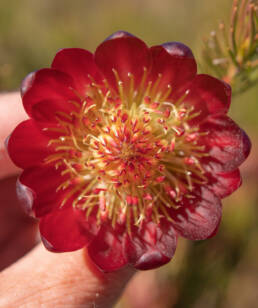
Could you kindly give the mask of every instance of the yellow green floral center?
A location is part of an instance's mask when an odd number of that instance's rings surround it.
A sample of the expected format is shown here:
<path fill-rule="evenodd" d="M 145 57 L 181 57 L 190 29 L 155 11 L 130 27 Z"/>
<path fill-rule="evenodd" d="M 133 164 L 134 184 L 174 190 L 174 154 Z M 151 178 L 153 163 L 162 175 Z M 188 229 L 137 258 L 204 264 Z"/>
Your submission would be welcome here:
<path fill-rule="evenodd" d="M 171 87 L 167 86 L 165 93 L 158 91 L 159 87 L 160 75 L 156 83 L 149 82 L 147 87 L 143 87 L 146 75 L 144 74 L 142 83 L 137 89 L 134 85 L 134 79 L 132 75 L 128 74 L 131 81 L 130 86 L 126 91 L 115 70 L 118 92 L 109 90 L 109 85 L 98 85 L 93 81 L 88 87 L 85 98 L 80 97 L 80 102 L 66 102 L 73 105 L 74 109 L 69 115 L 58 111 L 56 118 L 59 124 L 61 136 L 50 141 L 49 145 L 55 146 L 56 153 L 47 157 L 46 163 L 53 163 L 63 176 L 70 176 L 56 189 L 68 191 L 60 206 L 64 206 L 72 196 L 74 207 L 85 210 L 86 219 L 92 214 L 96 215 L 98 224 L 109 219 L 114 228 L 117 224 L 126 224 L 129 232 L 132 224 L 138 226 L 147 218 L 159 224 L 161 216 L 171 220 L 168 209 L 181 207 L 180 202 L 182 197 L 193 198 L 192 193 L 195 183 L 204 184 L 206 180 L 200 161 L 201 157 L 206 156 L 204 147 L 198 145 L 199 136 L 206 133 L 199 131 L 199 126 L 190 126 L 189 121 L 200 114 L 187 104 L 188 90 L 177 102 L 168 99 L 171 93 Z"/>

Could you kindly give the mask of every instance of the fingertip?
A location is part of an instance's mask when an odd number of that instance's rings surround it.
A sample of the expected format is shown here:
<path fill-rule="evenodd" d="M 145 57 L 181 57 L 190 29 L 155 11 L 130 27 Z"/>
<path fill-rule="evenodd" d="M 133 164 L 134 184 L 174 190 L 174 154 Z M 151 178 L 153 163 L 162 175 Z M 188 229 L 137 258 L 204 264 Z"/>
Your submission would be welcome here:
<path fill-rule="evenodd" d="M 21 172 L 21 169 L 15 166 L 9 157 L 7 152 L 5 148 L 0 146 L 0 179 L 1 179 L 17 174 Z"/>
<path fill-rule="evenodd" d="M 18 173 L 20 169 L 15 166 L 11 161 L 7 153 L 5 146 L 13 129 L 17 126 L 18 123 L 26 119 L 27 116 L 23 108 L 20 95 L 17 91 L 13 93 L 0 94 L 0 119 L 1 123 L 0 136 L 0 179 Z"/>

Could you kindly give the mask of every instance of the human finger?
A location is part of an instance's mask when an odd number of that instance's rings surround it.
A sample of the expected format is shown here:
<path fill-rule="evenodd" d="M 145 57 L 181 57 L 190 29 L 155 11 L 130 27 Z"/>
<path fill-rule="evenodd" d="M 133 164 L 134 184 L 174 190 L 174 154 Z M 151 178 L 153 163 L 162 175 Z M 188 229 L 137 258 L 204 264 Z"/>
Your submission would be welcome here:
<path fill-rule="evenodd" d="M 125 286 L 135 271 L 133 268 L 127 267 L 114 273 L 103 273 L 94 265 L 88 256 L 86 248 L 70 253 L 54 254 L 49 252 L 40 244 L 35 248 L 26 256 L 0 274 L 0 288 L 1 292 L 0 303 L 0 307 L 46 307 L 44 308 L 53 307 L 85 307 L 108 308 L 113 306 L 115 302 L 121 294 Z"/>
<path fill-rule="evenodd" d="M 1 125 L 0 132 L 0 178 L 3 178 L 9 175 L 15 174 L 19 172 L 19 170 L 11 161 L 9 157 L 5 148 L 4 143 L 7 138 L 16 126 L 19 123 L 27 118 L 27 116 L 23 108 L 20 95 L 17 91 L 13 93 L 0 94 L 0 121 Z"/>
<path fill-rule="evenodd" d="M 12 176 L 4 179 L 0 179 L 0 271 L 14 262 L 35 246 L 38 237 L 37 222 L 33 219 L 24 213 L 18 201 L 16 194 L 16 176 Z"/>

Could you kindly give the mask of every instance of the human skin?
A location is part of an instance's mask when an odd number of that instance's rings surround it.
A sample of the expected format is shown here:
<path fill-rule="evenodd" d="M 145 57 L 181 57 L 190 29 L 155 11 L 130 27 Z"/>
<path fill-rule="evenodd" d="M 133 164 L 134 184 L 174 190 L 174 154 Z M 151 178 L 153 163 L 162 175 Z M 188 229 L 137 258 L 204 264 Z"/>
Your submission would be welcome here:
<path fill-rule="evenodd" d="M 19 169 L 11 163 L 4 147 L 4 141 L 19 122 L 27 118 L 23 110 L 19 93 L 0 94 L 0 210 L 0 270 L 4 269 L 0 273 L 0 306 L 5 308 L 12 307 L 89 307 L 104 308 L 112 307 L 121 294 L 125 286 L 136 270 L 129 267 L 119 271 L 107 274 L 100 271 L 89 259 L 86 248 L 75 252 L 56 254 L 47 251 L 41 244 L 37 244 L 37 223 L 24 215 L 18 204 L 15 194 L 15 178 L 19 173 Z M 28 254 L 21 258 L 20 257 L 34 247 Z"/>

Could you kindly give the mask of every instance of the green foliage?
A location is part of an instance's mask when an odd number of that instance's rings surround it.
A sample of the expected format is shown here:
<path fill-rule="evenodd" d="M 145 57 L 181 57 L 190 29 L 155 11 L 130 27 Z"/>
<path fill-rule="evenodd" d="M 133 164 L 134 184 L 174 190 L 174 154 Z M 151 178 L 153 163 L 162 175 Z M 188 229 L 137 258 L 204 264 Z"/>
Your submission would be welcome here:
<path fill-rule="evenodd" d="M 212 31 L 209 38 L 204 41 L 205 45 L 202 52 L 202 58 L 201 62 L 203 71 L 209 71 L 210 73 L 227 82 L 232 86 L 234 95 L 241 93 L 256 85 L 258 80 L 258 35 L 257 31 L 258 27 L 258 5 L 257 0 L 234 0 L 231 15 L 231 23 L 227 26 L 221 22 L 218 31 Z"/>

